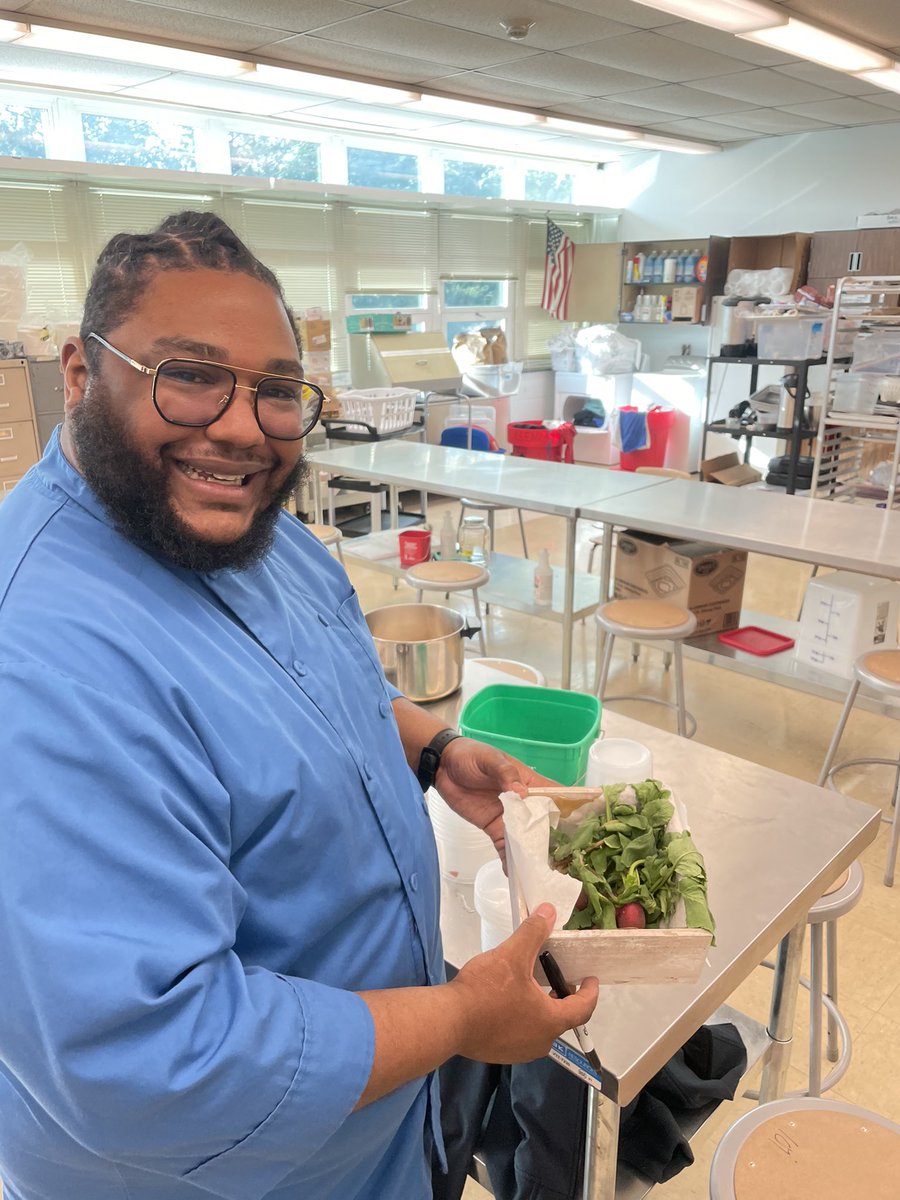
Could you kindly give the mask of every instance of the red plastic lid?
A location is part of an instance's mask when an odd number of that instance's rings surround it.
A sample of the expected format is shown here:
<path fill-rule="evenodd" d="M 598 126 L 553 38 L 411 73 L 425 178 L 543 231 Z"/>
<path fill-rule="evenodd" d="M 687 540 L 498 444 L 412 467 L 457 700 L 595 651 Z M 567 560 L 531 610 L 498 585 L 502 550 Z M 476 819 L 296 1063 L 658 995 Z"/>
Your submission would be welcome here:
<path fill-rule="evenodd" d="M 790 649 L 795 645 L 794 639 L 757 626 L 746 626 L 733 630 L 720 633 L 717 638 L 722 643 L 759 656 L 767 656 Z"/>

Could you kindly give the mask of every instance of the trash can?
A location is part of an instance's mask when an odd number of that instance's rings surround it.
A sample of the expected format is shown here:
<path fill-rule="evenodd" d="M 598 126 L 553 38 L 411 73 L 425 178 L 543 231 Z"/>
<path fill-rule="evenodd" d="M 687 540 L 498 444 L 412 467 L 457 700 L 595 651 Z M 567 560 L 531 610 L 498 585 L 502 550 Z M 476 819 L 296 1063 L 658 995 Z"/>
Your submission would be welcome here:
<path fill-rule="evenodd" d="M 526 457 L 546 461 L 574 463 L 574 449 L 575 427 L 571 422 L 565 422 L 554 428 L 549 428 L 541 421 L 510 422 L 507 427 L 507 437 L 513 456 Z"/>
<path fill-rule="evenodd" d="M 638 467 L 647 466 L 664 467 L 671 430 L 675 421 L 675 410 L 655 406 L 646 412 L 647 432 L 649 444 L 645 449 L 628 451 L 623 448 L 620 452 L 620 470 L 635 471 Z M 635 406 L 620 406 L 620 413 L 638 412 Z"/>

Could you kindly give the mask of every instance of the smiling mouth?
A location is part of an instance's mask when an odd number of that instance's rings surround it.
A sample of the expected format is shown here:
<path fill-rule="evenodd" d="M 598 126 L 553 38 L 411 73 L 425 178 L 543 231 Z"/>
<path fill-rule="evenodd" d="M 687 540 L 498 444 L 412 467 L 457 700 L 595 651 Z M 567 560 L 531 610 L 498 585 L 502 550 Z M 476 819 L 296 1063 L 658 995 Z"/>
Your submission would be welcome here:
<path fill-rule="evenodd" d="M 178 469 L 189 478 L 205 482 L 211 482 L 237 488 L 244 486 L 253 478 L 255 474 L 223 474 L 205 471 L 190 464 L 177 462 Z"/>

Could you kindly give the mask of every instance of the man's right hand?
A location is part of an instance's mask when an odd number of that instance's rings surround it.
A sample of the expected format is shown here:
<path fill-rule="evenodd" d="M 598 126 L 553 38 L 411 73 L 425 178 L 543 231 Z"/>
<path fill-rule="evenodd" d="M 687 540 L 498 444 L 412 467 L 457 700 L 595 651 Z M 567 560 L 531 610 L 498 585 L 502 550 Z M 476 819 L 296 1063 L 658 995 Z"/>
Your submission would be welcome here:
<path fill-rule="evenodd" d="M 508 1063 L 530 1061 L 548 1053 L 554 1039 L 566 1030 L 585 1023 L 596 1006 L 599 987 L 595 977 L 586 978 L 574 994 L 564 999 L 549 996 L 533 977 L 536 957 L 553 928 L 555 913 L 551 905 L 542 903 L 502 945 L 470 960 L 447 986 L 455 991 L 461 1006 L 460 1054 L 477 1061 Z"/>

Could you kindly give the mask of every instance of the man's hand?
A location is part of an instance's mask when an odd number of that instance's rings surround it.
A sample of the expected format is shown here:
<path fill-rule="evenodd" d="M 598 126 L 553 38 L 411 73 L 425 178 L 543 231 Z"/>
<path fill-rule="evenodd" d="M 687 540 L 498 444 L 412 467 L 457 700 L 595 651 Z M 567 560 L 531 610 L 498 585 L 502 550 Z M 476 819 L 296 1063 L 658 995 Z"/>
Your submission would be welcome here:
<path fill-rule="evenodd" d="M 459 738 L 450 742 L 443 751 L 435 783 L 436 788 L 445 802 L 461 816 L 475 825 L 490 836 L 501 857 L 505 859 L 505 846 L 501 804 L 498 798 L 502 791 L 515 791 L 524 796 L 528 787 L 553 783 L 518 760 L 487 744 L 467 738 Z"/>

